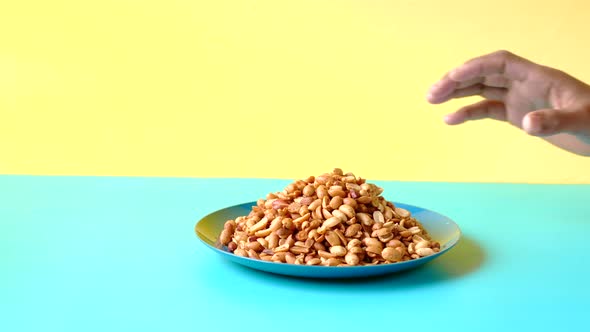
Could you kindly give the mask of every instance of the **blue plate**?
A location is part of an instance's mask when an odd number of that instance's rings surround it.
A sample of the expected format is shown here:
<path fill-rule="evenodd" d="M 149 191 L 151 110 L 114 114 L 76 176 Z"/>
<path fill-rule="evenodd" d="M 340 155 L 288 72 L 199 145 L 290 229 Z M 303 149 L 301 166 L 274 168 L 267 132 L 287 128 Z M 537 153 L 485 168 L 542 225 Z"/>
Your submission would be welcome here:
<path fill-rule="evenodd" d="M 420 222 L 434 240 L 438 241 L 442 249 L 436 254 L 413 260 L 389 264 L 365 266 L 346 266 L 340 267 L 318 266 L 299 265 L 271 262 L 243 257 L 232 254 L 219 244 L 218 237 L 223 228 L 225 222 L 230 219 L 234 219 L 239 216 L 247 215 L 256 202 L 250 202 L 222 209 L 207 215 L 197 222 L 195 229 L 198 238 L 209 248 L 221 256 L 234 262 L 254 269 L 272 273 L 297 277 L 320 278 L 355 278 L 375 276 L 398 272 L 418 267 L 439 257 L 450 250 L 460 240 L 461 232 L 457 224 L 445 216 L 426 209 L 406 204 L 393 202 L 395 206 L 403 208 L 411 212 L 412 216 Z"/>

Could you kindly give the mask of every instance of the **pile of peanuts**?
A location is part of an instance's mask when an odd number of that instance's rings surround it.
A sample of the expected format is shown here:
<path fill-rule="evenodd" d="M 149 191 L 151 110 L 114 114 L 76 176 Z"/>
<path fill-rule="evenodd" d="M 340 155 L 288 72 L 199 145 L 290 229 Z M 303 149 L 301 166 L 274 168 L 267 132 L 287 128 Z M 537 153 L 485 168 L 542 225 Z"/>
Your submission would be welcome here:
<path fill-rule="evenodd" d="M 440 251 L 440 244 L 432 240 L 420 223 L 412 217 L 409 211 L 398 207 L 381 196 L 383 189 L 336 167 L 332 172 L 290 183 L 282 192 L 271 193 L 264 199 L 259 199 L 248 215 L 226 221 L 218 241 L 235 255 L 281 263 L 332 266 L 352 266 L 386 264 L 416 259 L 433 254 Z"/>

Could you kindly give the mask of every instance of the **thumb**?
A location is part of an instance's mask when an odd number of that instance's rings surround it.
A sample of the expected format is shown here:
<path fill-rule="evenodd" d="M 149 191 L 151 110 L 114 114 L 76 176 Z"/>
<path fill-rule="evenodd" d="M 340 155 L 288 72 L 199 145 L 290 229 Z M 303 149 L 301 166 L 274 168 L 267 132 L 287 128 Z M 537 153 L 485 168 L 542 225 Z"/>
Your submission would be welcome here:
<path fill-rule="evenodd" d="M 548 136 L 564 132 L 575 134 L 590 132 L 590 116 L 588 112 L 582 111 L 557 110 L 553 109 L 542 109 L 527 114 L 523 119 L 522 127 L 528 134 L 536 136 Z"/>

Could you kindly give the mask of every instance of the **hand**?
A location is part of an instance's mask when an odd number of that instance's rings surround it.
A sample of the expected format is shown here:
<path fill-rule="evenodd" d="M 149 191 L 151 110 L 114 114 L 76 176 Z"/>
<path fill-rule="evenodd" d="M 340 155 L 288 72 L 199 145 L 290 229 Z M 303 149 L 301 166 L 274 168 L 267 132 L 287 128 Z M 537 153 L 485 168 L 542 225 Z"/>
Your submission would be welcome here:
<path fill-rule="evenodd" d="M 445 102 L 451 99 L 477 95 L 482 96 L 485 100 L 461 108 L 445 117 L 445 122 L 450 125 L 457 125 L 467 121 L 489 118 L 508 122 L 531 135 L 542 137 L 553 144 L 571 152 L 583 155 L 590 155 L 590 86 L 561 71 L 537 64 L 506 51 L 500 51 L 475 58 L 452 70 L 430 88 L 427 99 L 430 103 L 437 104 Z"/>

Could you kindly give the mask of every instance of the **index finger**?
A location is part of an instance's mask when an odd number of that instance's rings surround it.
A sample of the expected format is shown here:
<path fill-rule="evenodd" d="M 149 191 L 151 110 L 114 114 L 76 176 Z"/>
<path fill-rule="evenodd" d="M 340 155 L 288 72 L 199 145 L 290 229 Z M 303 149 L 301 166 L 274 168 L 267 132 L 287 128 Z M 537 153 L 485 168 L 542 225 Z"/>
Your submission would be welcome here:
<path fill-rule="evenodd" d="M 456 82 L 462 82 L 474 79 L 480 77 L 484 77 L 494 75 L 500 75 L 505 77 L 510 80 L 522 81 L 526 79 L 531 63 L 523 58 L 507 51 L 498 51 L 483 56 L 472 59 L 460 66 L 450 71 L 447 77 Z"/>

